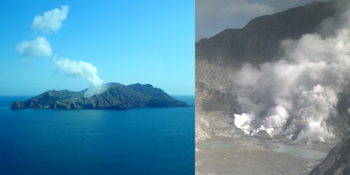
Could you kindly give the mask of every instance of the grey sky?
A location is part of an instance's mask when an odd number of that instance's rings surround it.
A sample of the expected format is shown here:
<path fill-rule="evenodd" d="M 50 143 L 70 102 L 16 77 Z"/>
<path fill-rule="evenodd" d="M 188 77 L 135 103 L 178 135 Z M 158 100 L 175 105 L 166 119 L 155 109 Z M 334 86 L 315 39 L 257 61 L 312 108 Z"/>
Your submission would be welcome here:
<path fill-rule="evenodd" d="M 242 28 L 252 19 L 264 15 L 272 14 L 286 10 L 293 7 L 302 6 L 310 3 L 316 0 L 313 0 L 250 0 L 196 0 L 196 8 L 195 12 L 196 18 L 196 30 L 195 28 L 196 41 L 206 37 L 209 38 L 228 28 Z M 320 1 L 331 1 L 329 0 L 317 0 Z"/>

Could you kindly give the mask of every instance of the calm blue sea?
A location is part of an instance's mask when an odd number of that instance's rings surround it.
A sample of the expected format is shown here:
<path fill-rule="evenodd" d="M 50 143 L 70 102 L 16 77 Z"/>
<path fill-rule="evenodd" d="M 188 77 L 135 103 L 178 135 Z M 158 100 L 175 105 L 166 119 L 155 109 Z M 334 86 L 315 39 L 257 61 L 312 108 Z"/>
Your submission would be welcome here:
<path fill-rule="evenodd" d="M 176 174 L 181 175 L 194 174 L 194 107 L 180 108 L 159 108 L 135 109 L 123 111 L 105 110 L 52 110 L 48 109 L 36 110 L 32 109 L 18 110 L 9 110 L 14 100 L 24 101 L 31 96 L 0 96 L 0 174 L 80 174 L 84 175 L 93 174 L 131 174 L 135 175 L 146 174 Z M 194 106 L 194 96 L 175 96 L 176 99 L 186 102 Z"/>

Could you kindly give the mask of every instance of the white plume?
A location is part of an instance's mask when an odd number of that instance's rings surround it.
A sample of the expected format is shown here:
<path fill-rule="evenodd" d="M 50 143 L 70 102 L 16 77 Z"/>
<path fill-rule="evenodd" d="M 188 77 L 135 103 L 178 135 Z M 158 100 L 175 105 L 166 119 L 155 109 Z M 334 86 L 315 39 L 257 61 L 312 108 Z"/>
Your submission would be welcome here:
<path fill-rule="evenodd" d="M 333 35 L 326 37 L 322 37 L 318 34 L 307 34 L 303 36 L 298 41 L 287 39 L 282 42 L 281 47 L 285 53 L 281 60 L 275 63 L 264 63 L 256 68 L 247 63 L 238 71 L 232 75 L 234 90 L 241 108 L 242 114 L 234 114 L 235 119 L 233 123 L 247 133 L 253 134 L 261 130 L 266 130 L 270 136 L 281 134 L 289 136 L 297 134 L 297 141 L 306 141 L 310 143 L 315 140 L 324 141 L 324 139 L 333 137 L 331 130 L 326 124 L 328 117 L 332 115 L 336 115 L 336 106 L 338 102 L 338 94 L 349 88 L 350 74 L 350 36 L 349 25 L 350 10 L 342 12 L 341 16 L 344 20 L 345 15 L 347 21 L 343 21 L 344 25 L 335 31 Z"/>
<path fill-rule="evenodd" d="M 90 97 L 94 95 L 98 94 L 106 90 L 103 85 L 104 81 L 100 79 L 98 75 L 97 74 L 97 68 L 90 63 L 82 61 L 69 60 L 68 58 L 62 59 L 63 58 L 58 59 L 54 58 L 54 62 L 57 69 L 57 72 L 62 73 L 69 76 L 80 77 L 84 78 L 85 79 L 90 82 L 91 86 L 87 92 L 85 92 L 84 96 L 86 97 Z"/>

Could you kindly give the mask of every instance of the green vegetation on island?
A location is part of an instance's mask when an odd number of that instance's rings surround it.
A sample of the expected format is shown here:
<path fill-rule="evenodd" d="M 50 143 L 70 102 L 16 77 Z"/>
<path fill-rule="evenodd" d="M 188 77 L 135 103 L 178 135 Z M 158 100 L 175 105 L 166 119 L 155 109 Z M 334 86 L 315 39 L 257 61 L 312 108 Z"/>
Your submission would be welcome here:
<path fill-rule="evenodd" d="M 88 89 L 78 92 L 74 92 L 66 90 L 58 91 L 52 90 L 22 102 L 15 101 L 10 109 L 24 109 L 28 108 L 41 109 L 45 108 L 56 109 L 108 109 L 123 110 L 135 108 L 157 108 L 180 107 L 188 107 L 187 103 L 179 101 L 167 94 L 162 89 L 156 88 L 149 84 L 143 85 L 139 84 L 135 84 L 126 86 L 122 84 L 114 83 L 109 83 L 110 87 L 105 91 L 101 93 L 89 98 L 85 98 L 84 94 Z"/>

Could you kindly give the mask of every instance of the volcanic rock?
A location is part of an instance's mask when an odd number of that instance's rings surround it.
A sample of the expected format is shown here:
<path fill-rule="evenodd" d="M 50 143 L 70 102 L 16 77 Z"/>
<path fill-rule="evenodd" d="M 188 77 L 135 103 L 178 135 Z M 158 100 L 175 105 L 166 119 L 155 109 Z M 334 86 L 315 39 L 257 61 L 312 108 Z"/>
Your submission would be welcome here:
<path fill-rule="evenodd" d="M 310 175 L 346 175 L 350 174 L 350 133 L 348 133 L 348 135 L 336 146 L 330 151 L 328 155 L 321 164 L 311 171 Z"/>
<path fill-rule="evenodd" d="M 90 98 L 85 98 L 84 94 L 88 89 L 78 92 L 74 92 L 66 90 L 60 91 L 48 91 L 38 96 L 32 98 L 23 102 L 15 101 L 12 106 L 12 109 L 23 109 L 27 108 L 42 109 L 49 106 L 50 109 L 110 109 L 123 110 L 135 108 L 143 108 L 148 107 L 152 108 L 171 107 L 189 107 L 185 102 L 178 101 L 169 95 L 159 88 L 155 88 L 149 84 L 143 85 L 139 84 L 135 84 L 127 86 L 121 84 L 115 83 L 108 83 L 109 88 L 101 94 L 97 94 Z"/>

